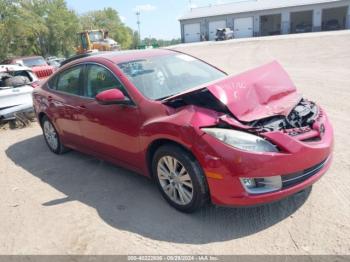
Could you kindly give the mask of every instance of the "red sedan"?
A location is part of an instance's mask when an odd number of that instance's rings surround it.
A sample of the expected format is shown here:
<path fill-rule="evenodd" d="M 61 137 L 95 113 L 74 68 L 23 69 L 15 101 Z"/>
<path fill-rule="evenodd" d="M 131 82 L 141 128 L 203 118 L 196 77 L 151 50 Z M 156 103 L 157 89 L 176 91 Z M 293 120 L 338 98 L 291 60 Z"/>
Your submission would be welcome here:
<path fill-rule="evenodd" d="M 318 180 L 330 166 L 333 146 L 333 129 L 323 108 L 299 95 L 287 74 L 276 61 L 236 76 L 229 76 L 219 69 L 189 55 L 169 50 L 148 50 L 146 51 L 110 52 L 76 60 L 64 66 L 33 93 L 35 110 L 47 144 L 51 151 L 59 155 L 71 148 L 117 164 L 154 179 L 165 199 L 174 207 L 185 212 L 192 212 L 210 201 L 216 205 L 247 206 L 275 201 L 303 190 Z"/>

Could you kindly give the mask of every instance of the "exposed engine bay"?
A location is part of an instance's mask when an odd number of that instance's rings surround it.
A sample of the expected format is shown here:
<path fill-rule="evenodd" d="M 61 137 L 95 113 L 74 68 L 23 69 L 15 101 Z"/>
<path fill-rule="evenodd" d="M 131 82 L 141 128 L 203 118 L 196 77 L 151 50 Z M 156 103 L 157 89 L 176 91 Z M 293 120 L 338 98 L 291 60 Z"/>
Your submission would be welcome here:
<path fill-rule="evenodd" d="M 258 120 L 248 124 L 255 128 L 260 132 L 278 131 L 281 130 L 306 127 L 311 127 L 315 120 L 317 116 L 318 112 L 318 108 L 315 103 L 304 99 L 302 99 L 294 108 L 287 117 L 283 116 L 276 116 L 270 117 L 266 119 Z"/>
<path fill-rule="evenodd" d="M 28 84 L 29 84 L 33 81 L 30 77 L 28 73 L 25 71 L 19 72 L 7 72 L 9 73 L 0 72 L 0 87 L 15 87 L 22 86 Z"/>
<path fill-rule="evenodd" d="M 188 94 L 165 101 L 165 104 L 174 108 L 180 108 L 187 105 L 193 105 L 213 110 L 217 112 L 226 114 L 236 123 L 238 128 L 244 127 L 254 133 L 261 133 L 275 131 L 294 130 L 288 133 L 291 135 L 297 135 L 310 130 L 316 118 L 317 118 L 319 109 L 315 103 L 302 98 L 297 105 L 293 108 L 287 116 L 281 115 L 276 115 L 250 122 L 239 121 L 230 111 L 227 106 L 213 96 L 208 89 L 202 89 L 195 92 L 189 93 Z M 219 123 L 223 126 L 227 125 L 227 120 L 226 123 Z"/>

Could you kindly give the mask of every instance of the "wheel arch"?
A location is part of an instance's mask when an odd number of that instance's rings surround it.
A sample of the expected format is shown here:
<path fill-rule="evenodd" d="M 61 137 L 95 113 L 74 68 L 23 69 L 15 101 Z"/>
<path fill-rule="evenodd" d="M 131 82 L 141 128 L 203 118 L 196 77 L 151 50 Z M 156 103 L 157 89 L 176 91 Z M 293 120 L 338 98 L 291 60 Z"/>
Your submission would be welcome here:
<path fill-rule="evenodd" d="M 152 165 L 152 163 L 153 157 L 155 153 L 161 146 L 166 145 L 173 145 L 178 147 L 182 149 L 188 153 L 192 158 L 198 162 L 198 161 L 193 153 L 189 148 L 182 144 L 176 141 L 170 139 L 164 138 L 160 138 L 151 142 L 147 149 L 146 153 L 146 157 L 147 169 L 149 173 L 151 178 L 153 178 Z"/>
<path fill-rule="evenodd" d="M 42 127 L 42 121 L 45 116 L 48 117 L 44 112 L 40 112 L 38 115 L 38 121 L 41 127 Z"/>
<path fill-rule="evenodd" d="M 50 120 L 52 124 L 58 133 L 61 135 L 62 133 L 61 134 L 61 130 L 56 124 L 56 122 L 55 124 L 53 120 L 52 122 L 52 119 L 48 114 L 44 112 L 40 112 L 37 117 L 38 118 L 39 126 L 40 124 L 41 128 L 43 128 L 42 124 L 44 123 L 42 122 L 44 118 L 45 117 Z"/>

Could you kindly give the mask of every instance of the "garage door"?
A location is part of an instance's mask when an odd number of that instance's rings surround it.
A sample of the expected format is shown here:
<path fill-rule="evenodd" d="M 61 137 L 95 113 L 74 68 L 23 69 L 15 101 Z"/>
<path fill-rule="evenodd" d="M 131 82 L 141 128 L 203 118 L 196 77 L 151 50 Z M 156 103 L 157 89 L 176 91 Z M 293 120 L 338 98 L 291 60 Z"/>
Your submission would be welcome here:
<path fill-rule="evenodd" d="M 246 18 L 242 18 L 234 19 L 234 34 L 235 38 L 253 37 L 253 19 L 252 17 L 248 17 Z"/>
<path fill-rule="evenodd" d="M 216 34 L 216 30 L 219 28 L 226 28 L 226 22 L 225 20 L 221 20 L 219 21 L 215 21 L 209 22 L 209 40 L 215 40 Z"/>
<path fill-rule="evenodd" d="M 184 39 L 186 43 L 195 42 L 199 42 L 200 40 L 200 23 L 196 23 L 194 24 L 185 24 L 184 27 Z"/>

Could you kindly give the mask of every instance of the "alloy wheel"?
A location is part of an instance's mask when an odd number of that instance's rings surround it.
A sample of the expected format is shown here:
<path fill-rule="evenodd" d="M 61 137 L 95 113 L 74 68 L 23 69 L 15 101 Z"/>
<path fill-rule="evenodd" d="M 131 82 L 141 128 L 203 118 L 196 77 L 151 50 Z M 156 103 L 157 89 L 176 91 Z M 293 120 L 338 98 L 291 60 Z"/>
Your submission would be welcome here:
<path fill-rule="evenodd" d="M 48 144 L 51 148 L 53 150 L 57 150 L 58 144 L 58 137 L 56 131 L 53 126 L 49 121 L 45 121 L 43 126 L 44 132 L 45 137 Z"/>
<path fill-rule="evenodd" d="M 179 160 L 174 157 L 170 156 L 164 156 L 159 159 L 157 166 L 157 173 L 160 184 L 163 190 L 168 197 L 174 202 L 180 205 L 187 205 L 192 201 L 193 197 L 193 184 L 190 176 L 188 172 L 184 166 Z"/>

